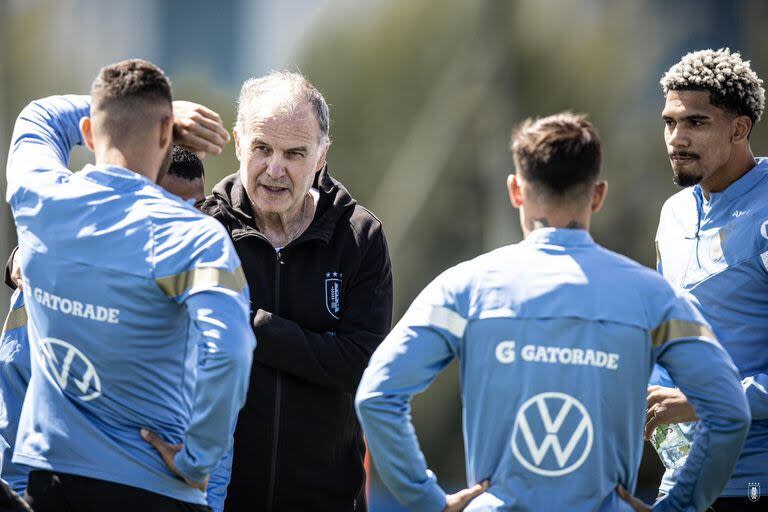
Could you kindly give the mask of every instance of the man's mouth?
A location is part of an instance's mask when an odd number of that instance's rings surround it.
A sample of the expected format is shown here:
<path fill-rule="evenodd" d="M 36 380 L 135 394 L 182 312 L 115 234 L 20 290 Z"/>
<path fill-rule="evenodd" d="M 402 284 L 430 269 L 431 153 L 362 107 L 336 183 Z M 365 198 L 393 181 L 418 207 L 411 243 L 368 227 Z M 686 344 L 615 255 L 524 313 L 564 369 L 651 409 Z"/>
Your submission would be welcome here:
<path fill-rule="evenodd" d="M 683 163 L 688 163 L 698 159 L 698 156 L 689 154 L 671 154 L 670 158 L 672 162 Z"/>
<path fill-rule="evenodd" d="M 260 186 L 267 190 L 269 192 L 273 193 L 277 193 L 288 190 L 286 189 L 288 188 L 277 186 L 273 186 L 261 184 Z"/>

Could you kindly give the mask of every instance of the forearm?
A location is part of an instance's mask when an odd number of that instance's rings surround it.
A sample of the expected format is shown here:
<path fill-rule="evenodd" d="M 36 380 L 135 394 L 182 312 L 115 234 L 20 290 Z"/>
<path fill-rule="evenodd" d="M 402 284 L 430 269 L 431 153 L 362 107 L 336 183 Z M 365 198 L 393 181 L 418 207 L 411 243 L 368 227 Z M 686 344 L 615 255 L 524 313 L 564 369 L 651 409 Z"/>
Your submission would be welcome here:
<path fill-rule="evenodd" d="M 230 481 L 233 457 L 233 448 L 231 447 L 222 458 L 216 466 L 211 474 L 206 490 L 207 498 L 207 503 L 213 512 L 222 512 L 227 493 L 227 488 Z"/>
<path fill-rule="evenodd" d="M 203 339 L 199 361 L 191 422 L 185 437 L 184 448 L 175 458 L 176 467 L 191 481 L 198 482 L 208 476 L 232 444 L 232 435 L 239 411 L 245 401 L 255 340 L 248 324 L 248 307 L 241 293 L 236 298 L 222 293 L 206 292 L 189 297 L 187 306 Z"/>
<path fill-rule="evenodd" d="M 363 391 L 358 397 L 356 404 L 359 418 L 367 439 L 368 446 L 380 477 L 396 498 L 409 510 L 420 512 L 440 512 L 446 507 L 446 494 L 438 484 L 435 477 L 427 467 L 412 425 L 409 420 L 410 414 L 409 397 L 404 396 L 386 395 L 382 392 L 370 393 Z"/>
<path fill-rule="evenodd" d="M 54 96 L 34 101 L 24 108 L 17 119 L 12 136 L 7 168 L 8 189 L 6 198 L 9 202 L 19 188 L 28 186 L 36 180 L 51 174 L 69 174 L 67 167 L 70 152 L 75 145 L 82 144 L 82 136 L 80 130 L 80 120 L 90 115 L 90 97 L 69 95 L 67 96 Z"/>
<path fill-rule="evenodd" d="M 372 353 L 384 338 L 385 332 L 376 333 L 361 328 L 353 332 L 325 333 L 316 333 L 303 328 L 297 323 L 259 309 L 254 320 L 254 331 L 260 344 L 254 353 L 254 358 L 261 363 L 321 385 L 344 392 L 354 393 Z"/>
<path fill-rule="evenodd" d="M 412 396 L 423 391 L 450 362 L 455 356 L 457 338 L 435 326 L 419 326 L 419 314 L 409 315 L 410 311 L 376 351 L 360 383 L 355 400 L 357 412 L 375 463 L 382 479 L 398 500 L 410 510 L 425 511 L 442 511 L 446 504 L 446 495 L 427 466 L 410 419 L 410 401 Z M 410 317 L 416 322 L 407 322 Z"/>
<path fill-rule="evenodd" d="M 693 406 L 700 420 L 691 450 L 668 499 L 672 510 L 692 505 L 699 509 L 705 509 L 718 496 L 728 480 L 742 448 L 750 423 L 749 408 L 732 362 L 723 349 L 715 342 L 697 341 L 678 342 L 666 357 L 666 366 L 672 378 Z"/>

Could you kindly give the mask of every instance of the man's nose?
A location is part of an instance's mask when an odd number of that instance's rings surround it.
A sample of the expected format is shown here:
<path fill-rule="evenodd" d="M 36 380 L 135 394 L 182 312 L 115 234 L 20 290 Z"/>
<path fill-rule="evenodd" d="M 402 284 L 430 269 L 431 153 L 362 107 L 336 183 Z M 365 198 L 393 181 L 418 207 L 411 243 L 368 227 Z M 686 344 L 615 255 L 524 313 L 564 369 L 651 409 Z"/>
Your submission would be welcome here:
<path fill-rule="evenodd" d="M 278 178 L 282 177 L 285 173 L 285 167 L 283 162 L 281 158 L 274 154 L 267 162 L 267 167 L 266 172 L 269 177 L 274 178 Z"/>
<path fill-rule="evenodd" d="M 684 148 L 690 146 L 690 138 L 685 130 L 680 128 L 678 124 L 670 133 L 668 139 L 668 143 L 673 147 L 680 148 Z"/>

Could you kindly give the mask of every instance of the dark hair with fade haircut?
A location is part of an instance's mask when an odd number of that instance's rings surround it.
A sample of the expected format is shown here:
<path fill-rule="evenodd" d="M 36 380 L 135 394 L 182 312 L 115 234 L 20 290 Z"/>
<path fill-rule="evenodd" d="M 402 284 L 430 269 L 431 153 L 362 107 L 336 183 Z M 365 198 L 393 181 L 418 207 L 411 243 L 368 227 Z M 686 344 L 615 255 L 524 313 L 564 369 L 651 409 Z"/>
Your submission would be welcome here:
<path fill-rule="evenodd" d="M 177 145 L 173 145 L 172 156 L 170 166 L 167 173 L 176 177 L 190 181 L 203 178 L 204 174 L 204 167 L 202 162 L 198 156 L 184 147 Z"/>
<path fill-rule="evenodd" d="M 170 106 L 172 102 L 172 93 L 170 81 L 161 69 L 148 61 L 140 59 L 130 59 L 108 65 L 102 68 L 93 82 L 91 88 L 91 94 L 93 102 L 93 108 L 100 109 L 105 108 L 115 102 L 122 102 L 129 100 L 167 101 Z"/>
<path fill-rule="evenodd" d="M 765 91 L 762 86 L 763 82 L 751 68 L 750 61 L 742 59 L 741 55 L 725 47 L 717 50 L 709 49 L 689 53 L 684 56 L 663 75 L 660 82 L 664 94 L 674 90 L 706 91 L 710 93 L 710 104 L 735 114 L 748 116 L 754 125 L 761 119 L 765 105 Z"/>
<path fill-rule="evenodd" d="M 585 115 L 563 112 L 548 117 L 526 120 L 517 127 L 512 136 L 511 145 L 516 169 L 523 179 L 535 186 L 537 190 L 558 199 L 565 199 L 570 196 L 585 193 L 587 186 L 595 183 L 600 173 L 602 155 L 601 142 L 598 134 Z"/>

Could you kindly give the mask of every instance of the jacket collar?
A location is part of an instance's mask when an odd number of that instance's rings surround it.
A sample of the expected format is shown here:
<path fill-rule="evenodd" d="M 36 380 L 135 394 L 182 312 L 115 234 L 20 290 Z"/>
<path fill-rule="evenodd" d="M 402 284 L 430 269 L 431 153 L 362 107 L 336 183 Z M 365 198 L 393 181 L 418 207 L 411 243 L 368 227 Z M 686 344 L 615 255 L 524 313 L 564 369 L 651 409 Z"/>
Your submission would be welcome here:
<path fill-rule="evenodd" d="M 111 165 L 104 165 L 96 166 L 91 164 L 87 164 L 80 173 L 74 175 L 83 178 L 99 184 L 123 190 L 131 190 L 140 188 L 147 185 L 158 186 L 146 177 L 129 169 L 123 167 Z"/>
<path fill-rule="evenodd" d="M 536 229 L 531 232 L 525 240 L 525 244 L 538 244 L 571 247 L 593 245 L 594 241 L 588 231 L 584 229 L 572 229 L 547 227 Z"/>
<path fill-rule="evenodd" d="M 751 169 L 721 192 L 710 192 L 709 204 L 713 205 L 720 202 L 728 204 L 747 193 L 759 183 L 768 173 L 768 158 L 758 157 L 756 165 Z M 697 184 L 694 188 L 693 192 L 697 199 L 704 202 L 703 194 L 700 185 Z"/>
<path fill-rule="evenodd" d="M 355 206 L 356 202 L 347 191 L 342 184 L 330 176 L 326 165 L 316 174 L 313 185 L 319 192 L 319 198 L 314 217 L 310 225 L 299 238 L 292 243 L 313 239 L 318 239 L 328 243 L 332 237 L 339 220 L 344 214 Z M 236 172 L 215 185 L 213 189 L 213 196 L 218 204 L 222 220 L 231 230 L 233 237 L 248 234 L 262 234 L 256 223 L 251 204 L 240 178 L 239 173 Z"/>

